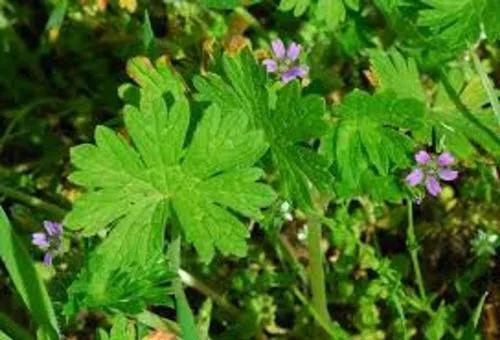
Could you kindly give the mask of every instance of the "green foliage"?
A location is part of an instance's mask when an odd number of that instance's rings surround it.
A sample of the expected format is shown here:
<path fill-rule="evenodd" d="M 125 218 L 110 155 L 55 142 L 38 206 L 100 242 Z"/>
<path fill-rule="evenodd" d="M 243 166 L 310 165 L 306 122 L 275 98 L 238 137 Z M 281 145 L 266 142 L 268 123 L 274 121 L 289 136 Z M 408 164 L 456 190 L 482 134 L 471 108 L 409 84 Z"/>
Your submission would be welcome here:
<path fill-rule="evenodd" d="M 41 277 L 37 272 L 30 255 L 21 241 L 12 228 L 2 208 L 0 206 L 0 256 L 16 289 L 21 297 L 38 329 L 37 333 L 40 339 L 46 340 L 59 339 L 59 329 L 54 310 Z"/>
<path fill-rule="evenodd" d="M 38 1 L 0 0 L 0 203 L 7 208 L 15 231 L 0 213 L 0 338 L 150 339 L 176 337 L 186 339 L 322 338 L 345 339 L 477 339 L 493 337 L 482 314 L 500 297 L 492 285 L 498 268 L 496 257 L 500 244 L 498 161 L 500 156 L 498 90 L 500 25 L 497 0 L 291 0 L 269 1 L 254 0 L 150 1 L 128 0 L 50 0 Z M 411 205 L 406 176 L 416 166 L 414 156 L 419 149 L 434 154 L 449 151 L 454 157 L 459 180 L 444 183 L 440 197 L 421 197 L 419 204 Z M 308 76 L 284 84 L 277 75 L 295 61 L 281 60 L 279 69 L 269 77 L 261 60 L 272 56 L 267 43 L 276 38 L 301 44 L 300 63 L 310 68 Z M 53 266 L 33 265 L 33 258 L 41 253 L 28 243 L 31 233 L 39 230 L 44 220 L 60 221 L 67 212 L 62 247 Z M 124 66 L 135 84 L 124 84 Z"/>
<path fill-rule="evenodd" d="M 324 102 L 318 95 L 302 95 L 299 84 L 295 81 L 278 90 L 276 94 L 270 93 L 266 86 L 267 80 L 264 70 L 255 60 L 248 50 L 234 58 L 224 56 L 222 60 L 223 72 L 219 75 L 213 73 L 204 78 L 197 77 L 194 82 L 198 91 L 197 100 L 214 103 L 220 110 L 237 119 L 248 119 L 251 126 L 262 130 L 266 141 L 269 145 L 273 161 L 280 177 L 281 192 L 286 198 L 303 206 L 311 206 L 311 187 L 318 192 L 328 196 L 331 191 L 332 177 L 328 170 L 326 161 L 306 144 L 311 140 L 321 137 L 328 130 L 324 117 L 325 113 Z"/>
<path fill-rule="evenodd" d="M 497 18 L 492 14 L 496 11 L 498 12 L 498 2 L 495 0 L 466 0 L 462 1 L 446 0 L 423 0 L 424 4 L 430 7 L 419 12 L 418 25 L 428 28 L 430 33 L 437 44 L 445 44 L 452 49 L 468 47 L 478 40 L 481 30 L 483 26 L 488 37 L 493 41 L 500 38 L 500 25 Z"/>
<path fill-rule="evenodd" d="M 377 91 L 393 91 L 399 98 L 411 98 L 425 103 L 425 95 L 420 80 L 420 76 L 415 62 L 412 58 L 405 59 L 399 52 L 393 51 L 388 53 L 377 50 L 371 53 L 370 62 L 376 77 Z"/>
<path fill-rule="evenodd" d="M 396 200 L 401 198 L 398 182 L 390 175 L 395 171 L 406 168 L 410 165 L 411 153 L 414 149 L 414 141 L 406 135 L 405 131 L 421 128 L 424 111 L 423 104 L 413 99 L 397 99 L 392 92 L 373 95 L 360 91 L 355 91 L 346 97 L 342 105 L 335 110 L 338 120 L 336 124 L 332 142 L 334 158 L 334 164 L 339 181 L 338 186 L 339 195 L 346 197 L 364 193 L 368 193 L 379 199 L 387 199 Z"/>
<path fill-rule="evenodd" d="M 68 290 L 68 301 L 65 307 L 65 313 L 72 316 L 84 309 L 91 310 L 119 311 L 129 314 L 138 314 L 151 305 L 164 305 L 171 306 L 172 302 L 168 299 L 168 294 L 173 294 L 169 284 L 174 275 L 167 271 L 167 264 L 159 258 L 154 258 L 147 262 L 140 265 L 133 263 L 129 263 L 119 268 L 113 268 L 109 273 L 102 271 L 103 263 L 108 266 L 102 259 L 98 258 L 90 263 Z"/>
<path fill-rule="evenodd" d="M 166 66 L 158 66 L 157 71 L 145 59 L 133 59 L 129 65 L 134 77 L 142 87 L 139 107 L 125 106 L 125 122 L 134 145 L 130 146 L 124 138 L 104 127 L 96 128 L 96 145 L 82 145 L 72 149 L 72 161 L 77 169 L 69 178 L 75 183 L 85 187 L 89 190 L 76 202 L 72 211 L 65 219 L 65 224 L 72 229 L 82 229 L 86 235 L 91 235 L 116 221 L 115 229 L 130 236 L 129 227 L 140 226 L 142 239 L 149 229 L 153 235 L 162 235 L 155 230 L 161 230 L 172 214 L 179 220 L 188 241 L 192 242 L 204 261 L 211 261 L 216 247 L 225 254 L 245 255 L 246 251 L 245 239 L 248 235 L 246 228 L 226 207 L 246 216 L 258 219 L 261 215 L 259 209 L 270 204 L 274 198 L 273 192 L 263 184 L 255 183 L 262 175 L 262 170 L 250 166 L 267 150 L 262 133 L 248 130 L 248 117 L 224 114 L 214 106 L 207 109 L 194 134 L 188 147 L 183 148 L 190 117 L 188 103 L 182 93 L 181 86 Z M 170 107 L 162 95 L 169 95 L 173 100 Z M 154 88 L 157 83 L 169 92 L 161 92 Z M 163 212 L 158 220 L 153 217 L 159 209 Z"/>
<path fill-rule="evenodd" d="M 433 131 L 437 137 L 441 148 L 449 150 L 461 158 L 469 158 L 476 153 L 477 145 L 496 157 L 500 152 L 500 141 L 497 135 L 498 126 L 495 122 L 493 112 L 489 109 L 482 109 L 488 102 L 488 98 L 477 76 L 467 81 L 461 73 L 456 71 L 451 71 L 447 74 L 444 74 L 437 88 L 435 99 L 431 108 L 426 109 L 421 128 L 414 130 L 415 138 L 423 144 L 431 144 Z M 425 98 L 418 71 L 412 58 L 405 59 L 396 51 L 387 54 L 380 52 L 373 53 L 371 61 L 373 70 L 378 81 L 378 90 L 383 91 L 392 90 L 399 98 L 414 99 L 420 101 L 422 105 L 430 106 Z"/>
<path fill-rule="evenodd" d="M 119 315 L 114 318 L 112 327 L 109 334 L 102 330 L 99 331 L 99 340 L 131 340 L 136 339 L 136 332 L 133 324 L 129 322 L 129 320 L 125 316 Z"/>
<path fill-rule="evenodd" d="M 293 15 L 297 17 L 303 15 L 308 9 L 313 14 L 313 18 L 326 28 L 329 32 L 335 30 L 339 25 L 345 21 L 347 13 L 347 9 L 351 9 L 355 11 L 359 10 L 360 6 L 359 0 L 319 0 L 315 1 L 307 0 L 280 0 L 279 9 L 286 12 L 293 10 Z"/>
<path fill-rule="evenodd" d="M 447 325 L 449 321 L 448 316 L 449 311 L 444 304 L 441 304 L 429 322 L 425 327 L 424 332 L 426 339 L 433 340 L 438 340 L 442 338 L 445 334 Z"/>

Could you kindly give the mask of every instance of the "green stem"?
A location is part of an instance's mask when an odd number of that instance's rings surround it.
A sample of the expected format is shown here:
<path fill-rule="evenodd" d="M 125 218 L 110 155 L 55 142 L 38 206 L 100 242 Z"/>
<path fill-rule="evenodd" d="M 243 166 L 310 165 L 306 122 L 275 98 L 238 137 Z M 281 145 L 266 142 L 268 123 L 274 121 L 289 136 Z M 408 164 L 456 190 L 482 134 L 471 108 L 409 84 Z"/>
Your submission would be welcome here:
<path fill-rule="evenodd" d="M 470 54 L 476 71 L 480 78 L 483 87 L 488 97 L 490 103 L 494 112 L 498 124 L 500 125 L 500 104 L 497 96 L 494 89 L 493 85 L 479 59 L 475 51 L 471 49 Z"/>
<path fill-rule="evenodd" d="M 172 282 L 174 291 L 177 316 L 178 322 L 180 326 L 182 334 L 182 338 L 188 340 L 198 340 L 199 338 L 197 332 L 196 323 L 185 294 L 180 276 Z M 168 253 L 169 263 L 169 269 L 177 273 L 179 273 L 181 261 L 181 234 L 178 226 L 174 222 L 172 225 L 172 231 L 171 242 L 169 245 Z"/>
<path fill-rule="evenodd" d="M 325 286 L 325 277 L 323 265 L 323 254 L 321 248 L 321 224 L 315 216 L 309 216 L 308 225 L 308 240 L 309 262 L 309 279 L 311 287 L 312 297 L 312 304 L 318 313 L 325 321 L 330 322 L 330 318 L 327 307 L 326 291 Z"/>
<path fill-rule="evenodd" d="M 220 295 L 220 294 L 203 282 L 188 272 L 180 268 L 178 271 L 181 281 L 186 285 L 196 290 L 201 293 L 210 298 L 221 307 L 227 311 L 231 316 L 237 318 L 241 314 L 240 310 L 230 303 L 225 297 Z"/>
<path fill-rule="evenodd" d="M 54 204 L 46 202 L 36 197 L 27 194 L 21 191 L 12 188 L 7 186 L 0 183 L 0 193 L 10 198 L 14 199 L 32 207 L 41 209 L 59 218 L 61 218 L 66 214 L 65 210 Z"/>
<path fill-rule="evenodd" d="M 295 295 L 306 307 L 308 311 L 311 315 L 322 328 L 330 335 L 332 339 L 342 339 L 347 338 L 346 333 L 337 325 L 339 324 L 332 323 L 327 320 L 321 315 L 319 313 L 316 308 L 309 303 L 306 298 L 299 290 L 297 287 L 293 287 L 293 291 Z"/>
<path fill-rule="evenodd" d="M 407 235 L 407 246 L 409 250 L 414 271 L 416 284 L 417 284 L 421 298 L 426 300 L 426 294 L 423 281 L 418 259 L 418 243 L 415 235 L 413 215 L 413 207 L 412 202 L 409 198 L 407 201 L 408 224 Z"/>

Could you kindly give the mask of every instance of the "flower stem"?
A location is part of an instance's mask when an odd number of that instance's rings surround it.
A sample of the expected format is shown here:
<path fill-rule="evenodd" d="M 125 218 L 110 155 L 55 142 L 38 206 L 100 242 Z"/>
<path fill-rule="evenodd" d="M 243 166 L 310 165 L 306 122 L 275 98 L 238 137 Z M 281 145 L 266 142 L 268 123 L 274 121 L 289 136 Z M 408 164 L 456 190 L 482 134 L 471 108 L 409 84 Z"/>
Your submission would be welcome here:
<path fill-rule="evenodd" d="M 426 294 L 422 276 L 418 259 L 418 243 L 415 235 L 413 213 L 413 207 L 411 199 L 408 199 L 407 202 L 408 223 L 407 236 L 407 246 L 410 254 L 415 276 L 415 280 L 419 290 L 420 295 L 422 299 L 426 300 Z"/>
<path fill-rule="evenodd" d="M 315 216 L 309 216 L 308 223 L 308 240 L 309 262 L 309 279 L 311 287 L 312 297 L 312 305 L 325 322 L 330 322 L 330 317 L 327 308 L 327 304 L 325 284 L 325 277 L 323 265 L 323 256 L 321 248 L 321 224 Z"/>
<path fill-rule="evenodd" d="M 490 103 L 494 112 L 497 122 L 500 126 L 500 105 L 499 101 L 492 84 L 487 74 L 478 57 L 476 52 L 472 49 L 470 52 L 471 57 L 473 61 L 474 66 L 477 73 L 480 78 L 482 85 L 488 97 Z"/>

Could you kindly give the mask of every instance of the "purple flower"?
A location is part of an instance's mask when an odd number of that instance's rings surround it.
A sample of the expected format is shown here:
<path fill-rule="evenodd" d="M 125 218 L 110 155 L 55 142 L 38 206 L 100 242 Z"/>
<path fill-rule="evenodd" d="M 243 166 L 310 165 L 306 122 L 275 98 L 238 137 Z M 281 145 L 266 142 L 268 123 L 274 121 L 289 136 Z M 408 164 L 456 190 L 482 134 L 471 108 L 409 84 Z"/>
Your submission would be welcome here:
<path fill-rule="evenodd" d="M 45 232 L 38 232 L 32 234 L 32 243 L 45 252 L 44 259 L 44 263 L 48 266 L 52 264 L 52 260 L 56 253 L 60 251 L 62 244 L 63 226 L 59 223 L 51 221 L 44 221 L 43 224 Z"/>
<path fill-rule="evenodd" d="M 458 171 L 449 168 L 455 161 L 453 156 L 450 152 L 445 152 L 436 157 L 423 150 L 420 150 L 415 155 L 415 160 L 417 163 L 417 167 L 407 175 L 406 180 L 410 186 L 418 186 L 416 185 L 424 184 L 429 194 L 433 196 L 438 196 L 442 190 L 439 180 L 446 181 L 454 181 L 458 176 Z"/>
<path fill-rule="evenodd" d="M 275 39 L 272 43 L 272 51 L 275 58 L 266 59 L 262 62 L 266 67 L 266 71 L 269 73 L 276 73 L 280 76 L 281 80 L 285 84 L 294 79 L 299 78 L 304 78 L 308 73 L 308 67 L 304 65 L 299 65 L 298 60 L 301 49 L 301 45 L 291 41 L 287 49 L 281 39 Z"/>

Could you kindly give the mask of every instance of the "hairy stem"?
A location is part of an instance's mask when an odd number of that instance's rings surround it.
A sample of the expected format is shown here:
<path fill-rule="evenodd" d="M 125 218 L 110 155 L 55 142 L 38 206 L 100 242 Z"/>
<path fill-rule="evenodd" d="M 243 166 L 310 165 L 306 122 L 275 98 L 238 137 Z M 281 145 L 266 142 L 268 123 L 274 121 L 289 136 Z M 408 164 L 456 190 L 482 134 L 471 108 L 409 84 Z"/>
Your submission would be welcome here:
<path fill-rule="evenodd" d="M 488 76 L 478 57 L 476 52 L 473 50 L 471 50 L 470 53 L 476 71 L 480 78 L 483 87 L 488 97 L 490 103 L 494 112 L 497 122 L 500 126 L 500 104 L 491 81 Z"/>
<path fill-rule="evenodd" d="M 323 254 L 321 248 L 321 224 L 316 217 L 310 215 L 308 222 L 308 235 L 309 267 L 309 278 L 312 294 L 312 304 L 321 317 L 329 323 L 330 319 L 327 308 L 327 304 L 325 284 L 325 277 L 323 265 Z"/>
<path fill-rule="evenodd" d="M 413 207 L 412 202 L 409 198 L 407 201 L 408 224 L 407 235 L 407 246 L 410 253 L 412 263 L 415 276 L 415 280 L 419 290 L 420 295 L 422 299 L 426 300 L 426 294 L 422 276 L 418 259 L 418 243 L 416 239 L 414 227 L 413 212 Z"/>

